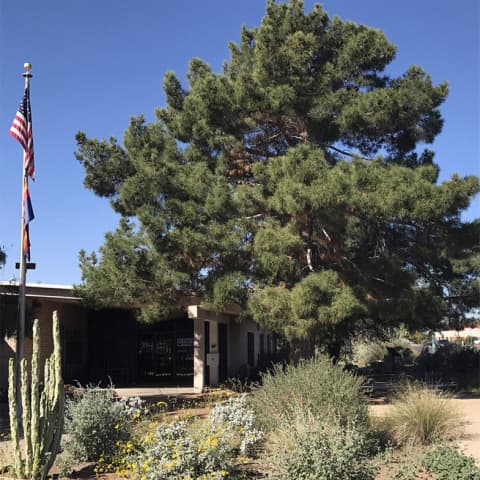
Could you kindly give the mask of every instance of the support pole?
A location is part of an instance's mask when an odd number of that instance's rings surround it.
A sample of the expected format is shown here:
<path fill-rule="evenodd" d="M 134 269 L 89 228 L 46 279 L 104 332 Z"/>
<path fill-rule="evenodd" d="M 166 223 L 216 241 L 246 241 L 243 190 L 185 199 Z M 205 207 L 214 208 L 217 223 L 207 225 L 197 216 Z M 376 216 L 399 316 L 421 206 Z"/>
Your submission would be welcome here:
<path fill-rule="evenodd" d="M 27 262 L 25 248 L 25 201 L 24 197 L 25 191 L 25 182 L 28 182 L 28 176 L 25 161 L 25 152 L 22 164 L 22 187 L 21 216 L 20 256 L 20 262 L 19 296 L 17 324 L 16 359 L 15 357 L 16 367 L 16 376 L 17 396 L 20 395 L 20 363 L 24 356 L 25 321 L 26 311 L 26 304 L 25 300 L 26 292 L 26 278 Z M 22 75 L 25 80 L 25 90 L 29 89 L 31 74 L 30 72 L 31 64 L 25 62 L 24 67 L 26 71 Z M 20 396 L 17 401 L 17 408 L 21 408 Z"/>

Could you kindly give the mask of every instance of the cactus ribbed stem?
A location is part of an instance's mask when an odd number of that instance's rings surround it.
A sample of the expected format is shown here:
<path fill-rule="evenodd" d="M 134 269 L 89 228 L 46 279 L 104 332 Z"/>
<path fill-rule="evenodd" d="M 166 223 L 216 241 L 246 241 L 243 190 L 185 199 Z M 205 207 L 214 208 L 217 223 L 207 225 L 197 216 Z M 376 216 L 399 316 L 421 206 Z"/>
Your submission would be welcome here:
<path fill-rule="evenodd" d="M 32 347 L 31 376 L 31 433 L 32 455 L 32 478 L 38 478 L 41 471 L 41 465 L 39 437 L 40 421 L 40 339 L 38 321 L 35 321 L 33 327 L 33 343 Z"/>
<path fill-rule="evenodd" d="M 14 469 L 15 475 L 19 478 L 23 476 L 18 427 L 17 395 L 16 382 L 16 377 L 15 360 L 11 357 L 9 360 L 9 386 L 8 391 L 9 409 L 10 427 L 12 442 L 14 450 Z"/>
<path fill-rule="evenodd" d="M 49 424 L 53 426 L 50 430 L 49 441 L 50 448 L 52 452 L 58 452 L 60 445 L 61 435 L 63 431 L 64 417 L 64 387 L 61 369 L 61 349 L 60 328 L 56 310 L 53 314 L 53 338 L 54 350 L 52 355 L 50 364 L 51 372 L 51 387 L 50 391 L 51 397 L 51 408 L 49 414 Z M 51 454 L 47 460 L 44 469 L 44 479 L 54 462 L 55 456 Z M 63 415 L 58 415 L 59 410 Z"/>
<path fill-rule="evenodd" d="M 53 313 L 53 338 L 54 350 L 50 357 L 46 359 L 44 367 L 44 386 L 40 392 L 40 333 L 38 320 L 34 320 L 33 331 L 33 344 L 31 368 L 31 374 L 29 379 L 26 359 L 21 361 L 21 384 L 22 416 L 25 444 L 23 460 L 20 448 L 17 413 L 15 370 L 14 361 L 10 358 L 9 367 L 9 402 L 10 424 L 14 449 L 14 469 L 17 477 L 25 477 L 32 480 L 45 480 L 59 450 L 64 418 L 64 390 L 61 372 L 61 353 L 60 330 L 57 312 Z"/>
<path fill-rule="evenodd" d="M 24 438 L 24 451 L 25 455 L 24 470 L 24 474 L 28 479 L 31 475 L 32 455 L 31 423 L 31 414 L 29 393 L 30 387 L 28 380 L 27 361 L 26 359 L 22 359 L 20 363 L 21 389 L 22 413 L 22 419 Z"/>

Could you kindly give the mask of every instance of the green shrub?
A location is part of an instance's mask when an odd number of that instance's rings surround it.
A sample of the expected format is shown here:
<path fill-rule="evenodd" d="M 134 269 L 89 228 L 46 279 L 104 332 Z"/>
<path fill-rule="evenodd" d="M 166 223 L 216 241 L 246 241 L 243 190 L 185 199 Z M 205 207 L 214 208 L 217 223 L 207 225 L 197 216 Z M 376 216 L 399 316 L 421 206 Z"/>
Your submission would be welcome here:
<path fill-rule="evenodd" d="M 462 454 L 458 449 L 446 446 L 441 446 L 430 452 L 425 455 L 424 460 L 425 467 L 432 473 L 436 474 L 436 480 L 480 480 L 480 470 L 475 464 L 475 460 L 471 457 Z"/>
<path fill-rule="evenodd" d="M 262 383 L 253 393 L 250 400 L 260 426 L 265 431 L 275 430 L 279 423 L 289 423 L 293 420 L 298 410 L 308 411 L 317 418 L 326 420 L 331 419 L 338 420 L 341 424 L 355 423 L 359 426 L 369 426 L 368 409 L 364 398 L 360 390 L 362 379 L 346 371 L 335 365 L 326 357 L 320 357 L 314 360 L 304 361 L 295 366 L 291 365 L 284 367 L 278 365 L 274 367 L 273 371 L 262 375 Z"/>
<path fill-rule="evenodd" d="M 139 438 L 135 445 L 129 440 L 122 452 L 121 466 L 126 467 L 117 473 L 146 480 L 232 480 L 238 477 L 245 478 L 239 470 L 239 465 L 257 452 L 257 447 L 263 439 L 263 434 L 256 426 L 254 413 L 248 406 L 246 393 L 239 396 L 233 396 L 212 408 L 208 418 L 189 422 L 176 420 L 169 423 L 162 423 L 155 425 L 153 430 L 149 428 L 143 438 Z"/>
<path fill-rule="evenodd" d="M 394 337 L 387 341 L 377 341 L 363 340 L 361 339 L 354 342 L 352 346 L 352 359 L 353 363 L 361 367 L 367 366 L 375 362 L 383 361 L 388 352 L 389 347 L 398 353 L 401 363 L 404 364 L 411 363 L 415 355 L 412 349 L 411 344 L 407 339 L 399 337 Z"/>
<path fill-rule="evenodd" d="M 159 424 L 153 436 L 145 441 L 145 448 L 132 457 L 128 462 L 133 465 L 133 469 L 130 473 L 136 478 L 142 478 L 146 480 L 168 480 L 205 479 L 212 480 L 231 479 L 235 478 L 233 470 L 233 453 L 227 440 L 218 432 L 212 431 L 205 427 L 195 424 L 193 429 L 186 421 L 174 421 L 168 424 Z"/>
<path fill-rule="evenodd" d="M 352 356 L 353 363 L 361 367 L 364 367 L 378 361 L 382 361 L 388 352 L 386 346 L 384 342 L 380 342 L 360 341 L 362 342 L 357 342 L 353 345 L 353 349 Z"/>
<path fill-rule="evenodd" d="M 325 422 L 303 409 L 298 409 L 291 424 L 283 423 L 271 434 L 268 449 L 268 456 L 273 472 L 270 478 L 286 480 L 368 480 L 373 478 L 373 469 L 368 457 L 371 448 L 364 428 L 360 428 L 354 423 L 345 425 L 332 420 Z"/>
<path fill-rule="evenodd" d="M 429 389 L 424 386 L 408 383 L 395 395 L 392 409 L 385 421 L 387 429 L 395 440 L 401 444 L 425 445 L 453 438 L 460 432 L 462 424 L 461 416 L 451 400 L 446 394 Z"/>
<path fill-rule="evenodd" d="M 242 455 L 246 455 L 251 456 L 255 455 L 257 448 L 263 438 L 263 434 L 256 426 L 256 421 L 254 412 L 247 406 L 247 394 L 241 394 L 243 395 L 230 397 L 226 402 L 217 405 L 210 411 L 209 418 L 212 432 L 218 432 L 231 445 L 233 450 L 237 451 Z"/>
<path fill-rule="evenodd" d="M 125 402 L 116 401 L 113 390 L 92 387 L 86 389 L 81 396 L 67 400 L 65 428 L 68 440 L 64 444 L 64 458 L 68 458 L 69 462 L 96 461 L 102 457 L 106 459 L 113 457 L 115 453 L 117 441 L 125 440 L 129 434 L 130 418 L 127 411 Z"/>
<path fill-rule="evenodd" d="M 479 387 L 480 371 L 480 351 L 468 346 L 463 346 L 459 344 L 451 343 L 440 348 L 433 354 L 423 353 L 416 361 L 418 367 L 423 373 L 425 377 L 440 379 L 452 379 L 456 381 L 459 387 L 464 388 Z"/>

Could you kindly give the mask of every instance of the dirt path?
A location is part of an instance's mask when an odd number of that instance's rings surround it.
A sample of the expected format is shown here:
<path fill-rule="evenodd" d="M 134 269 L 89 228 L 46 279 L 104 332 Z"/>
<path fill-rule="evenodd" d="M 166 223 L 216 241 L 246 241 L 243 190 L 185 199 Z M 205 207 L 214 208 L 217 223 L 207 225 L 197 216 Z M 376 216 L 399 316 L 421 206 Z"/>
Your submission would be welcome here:
<path fill-rule="evenodd" d="M 465 430 L 465 438 L 460 442 L 466 453 L 470 454 L 476 459 L 478 464 L 480 465 L 480 398 L 472 399 L 468 399 L 456 399 L 455 401 L 467 422 Z"/>
<path fill-rule="evenodd" d="M 480 398 L 456 398 L 452 400 L 464 417 L 466 422 L 465 427 L 465 432 L 459 443 L 464 451 L 475 458 L 478 464 L 480 465 Z M 382 404 L 378 405 L 372 405 L 371 410 L 373 415 L 380 417 L 386 416 L 391 406 L 387 404 Z"/>

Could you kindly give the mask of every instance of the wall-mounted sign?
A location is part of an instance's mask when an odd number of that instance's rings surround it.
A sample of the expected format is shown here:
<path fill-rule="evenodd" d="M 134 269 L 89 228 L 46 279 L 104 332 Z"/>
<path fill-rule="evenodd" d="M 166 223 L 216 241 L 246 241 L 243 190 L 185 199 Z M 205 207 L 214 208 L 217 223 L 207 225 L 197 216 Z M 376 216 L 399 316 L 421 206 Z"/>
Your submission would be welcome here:
<path fill-rule="evenodd" d="M 192 337 L 187 337 L 185 338 L 178 338 L 176 339 L 176 343 L 177 347 L 193 347 L 194 342 L 194 338 Z"/>
<path fill-rule="evenodd" d="M 219 354 L 215 352 L 216 353 L 208 353 L 206 354 L 206 358 L 207 366 L 214 367 L 218 367 L 219 363 Z"/>

